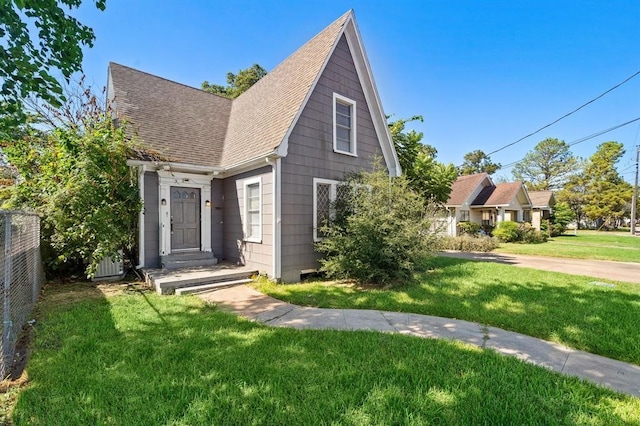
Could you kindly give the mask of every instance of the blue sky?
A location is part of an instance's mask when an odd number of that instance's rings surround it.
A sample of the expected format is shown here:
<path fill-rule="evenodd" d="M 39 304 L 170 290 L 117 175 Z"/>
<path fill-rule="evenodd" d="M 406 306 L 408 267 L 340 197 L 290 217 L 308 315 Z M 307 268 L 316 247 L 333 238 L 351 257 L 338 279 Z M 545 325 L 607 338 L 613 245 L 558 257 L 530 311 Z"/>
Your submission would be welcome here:
<path fill-rule="evenodd" d="M 396 117 L 424 116 L 424 121 L 411 127 L 424 133 L 424 142 L 437 147 L 439 160 L 460 165 L 464 154 L 476 149 L 492 152 L 551 122 L 597 96 L 640 70 L 640 2 L 634 0 L 478 1 L 470 0 L 376 1 L 298 0 L 224 1 L 212 0 L 166 1 L 108 0 L 106 11 L 98 12 L 89 0 L 73 15 L 96 31 L 95 47 L 85 50 L 84 71 L 90 81 L 99 86 L 105 85 L 108 61 L 113 61 L 198 88 L 203 80 L 224 85 L 226 74 L 258 63 L 269 70 L 350 8 L 354 9 L 385 112 Z M 520 160 L 535 144 L 549 136 L 570 142 L 640 117 L 640 75 L 617 89 L 555 125 L 491 156 L 494 161 L 506 164 Z M 633 181 L 635 145 L 640 144 L 640 121 L 571 147 L 574 154 L 588 158 L 600 143 L 611 140 L 624 143 L 627 152 L 617 167 L 628 181 Z M 496 174 L 511 179 L 511 168 Z"/>

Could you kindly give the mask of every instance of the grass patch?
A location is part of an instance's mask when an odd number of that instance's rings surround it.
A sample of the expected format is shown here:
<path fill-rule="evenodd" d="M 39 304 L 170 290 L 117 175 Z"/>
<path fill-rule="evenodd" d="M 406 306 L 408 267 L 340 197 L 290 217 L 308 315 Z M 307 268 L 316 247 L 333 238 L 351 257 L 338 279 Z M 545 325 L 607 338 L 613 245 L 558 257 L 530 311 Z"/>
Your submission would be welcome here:
<path fill-rule="evenodd" d="M 333 285 L 320 281 L 298 284 L 276 285 L 266 280 L 257 284 L 259 290 L 274 297 L 296 304 L 329 308 L 354 308 L 416 313 L 468 320 L 517 332 L 566 345 L 581 350 L 640 365 L 640 330 L 638 319 L 640 315 L 640 286 L 627 283 L 615 283 L 615 288 L 592 286 L 593 278 L 556 273 L 491 263 L 441 257 L 430 259 L 432 270 L 416 275 L 414 282 L 402 287 L 390 289 L 364 288 L 351 285 Z"/>
<path fill-rule="evenodd" d="M 564 235 L 550 239 L 547 243 L 541 244 L 502 243 L 495 251 L 499 253 L 504 253 L 572 258 L 634 262 L 640 262 L 640 238 L 627 234 L 616 232 L 581 231 L 576 235 Z"/>
<path fill-rule="evenodd" d="M 20 393 L 13 415 L 16 424 L 44 425 L 129 424 L 417 424 L 627 424 L 640 422 L 640 399 L 623 395 L 510 358 L 458 343 L 371 332 L 350 332 L 270 328 L 223 313 L 194 297 L 164 297 L 153 294 L 129 294 L 104 296 L 90 288 L 81 289 L 89 296 L 64 302 L 65 286 L 45 293 L 34 335 L 33 355 L 27 366 L 31 384 Z"/>

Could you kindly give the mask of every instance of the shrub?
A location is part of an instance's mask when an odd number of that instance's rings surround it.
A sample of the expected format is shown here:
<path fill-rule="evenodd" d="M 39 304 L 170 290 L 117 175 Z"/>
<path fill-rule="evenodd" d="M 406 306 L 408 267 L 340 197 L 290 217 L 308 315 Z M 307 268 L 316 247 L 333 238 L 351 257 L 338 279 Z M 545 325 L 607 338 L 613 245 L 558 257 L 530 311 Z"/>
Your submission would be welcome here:
<path fill-rule="evenodd" d="M 435 209 L 431 209 L 420 195 L 410 189 L 407 179 L 403 177 L 390 178 L 378 163 L 374 171 L 349 177 L 338 191 L 338 200 L 333 206 L 333 220 L 320 229 L 325 238 L 315 245 L 317 250 L 325 255 L 320 261 L 322 271 L 332 278 L 353 279 L 361 283 L 385 284 L 410 279 L 417 263 L 435 248 L 435 237 L 430 227 Z"/>
<path fill-rule="evenodd" d="M 509 221 L 500 222 L 497 227 L 493 232 L 493 236 L 497 238 L 502 242 L 514 242 L 520 240 L 519 224 L 515 222 Z"/>
<path fill-rule="evenodd" d="M 478 251 L 479 252 L 488 252 L 494 250 L 498 245 L 497 239 L 486 236 L 476 236 L 463 235 L 455 237 L 445 236 L 439 237 L 437 241 L 437 248 L 440 250 L 456 250 L 466 252 Z"/>
<path fill-rule="evenodd" d="M 478 234 L 480 230 L 480 224 L 473 222 L 463 221 L 458 224 L 458 229 L 461 234 L 474 235 Z"/>

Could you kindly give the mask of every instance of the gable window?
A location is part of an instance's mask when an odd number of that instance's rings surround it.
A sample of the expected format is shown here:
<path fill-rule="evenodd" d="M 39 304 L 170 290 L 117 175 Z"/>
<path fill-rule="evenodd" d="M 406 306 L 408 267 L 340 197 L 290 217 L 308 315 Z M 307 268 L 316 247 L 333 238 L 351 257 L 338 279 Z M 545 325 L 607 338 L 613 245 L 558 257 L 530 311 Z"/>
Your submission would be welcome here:
<path fill-rule="evenodd" d="M 313 205 L 314 213 L 313 217 L 314 241 L 320 241 L 324 236 L 321 232 L 320 228 L 326 224 L 326 222 L 330 220 L 332 215 L 332 203 L 335 202 L 340 181 L 315 178 L 313 180 L 314 185 L 313 190 Z"/>
<path fill-rule="evenodd" d="M 261 177 L 244 181 L 244 239 L 245 241 L 261 243 L 262 237 L 262 199 Z"/>
<path fill-rule="evenodd" d="M 333 139 L 334 151 L 339 153 L 356 156 L 357 155 L 356 146 L 356 102 L 339 94 L 333 93 L 334 114 L 333 121 Z"/>

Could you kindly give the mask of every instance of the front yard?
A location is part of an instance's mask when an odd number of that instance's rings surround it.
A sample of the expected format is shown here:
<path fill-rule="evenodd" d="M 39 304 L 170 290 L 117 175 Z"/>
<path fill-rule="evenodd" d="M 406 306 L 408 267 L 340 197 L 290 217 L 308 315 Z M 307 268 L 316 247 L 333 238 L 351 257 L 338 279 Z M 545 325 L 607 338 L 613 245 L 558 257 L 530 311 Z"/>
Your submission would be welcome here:
<path fill-rule="evenodd" d="M 534 270 L 506 265 L 439 257 L 429 259 L 430 270 L 417 274 L 413 282 L 397 289 L 385 290 L 347 285 L 331 285 L 322 281 L 288 285 L 276 285 L 266 280 L 259 283 L 258 290 L 277 298 L 296 304 L 332 308 L 358 308 L 417 313 L 473 321 L 560 343 L 581 350 L 640 365 L 640 328 L 637 323 L 640 316 L 640 285 L 610 282 L 614 287 L 603 286 L 600 279 Z"/>
<path fill-rule="evenodd" d="M 268 328 L 221 312 L 195 297 L 167 297 L 115 287 L 106 293 L 87 284 L 46 286 L 34 331 L 33 353 L 27 368 L 29 385 L 20 393 L 13 416 L 16 424 L 44 425 L 129 424 L 420 424 L 640 424 L 640 399 L 625 396 L 495 353 L 452 342 L 370 332 L 349 332 Z M 505 296 L 493 295 L 494 305 L 469 299 L 470 291 L 462 291 L 460 280 L 471 280 L 479 297 L 497 291 L 493 287 L 482 291 L 466 264 L 443 264 L 431 276 L 438 279 L 428 292 L 459 294 L 458 309 L 492 311 L 502 316 L 530 311 L 518 295 L 534 292 L 540 277 L 532 277 L 522 291 L 514 281 Z M 564 289 L 554 284 L 549 291 L 558 298 L 571 297 L 574 303 L 594 303 L 605 298 L 618 308 L 638 303 L 638 294 L 624 287 L 613 290 L 582 288 L 583 283 L 577 281 Z M 408 292 L 381 292 L 378 301 L 408 308 L 416 306 Z M 372 292 L 331 286 L 336 295 L 350 294 L 351 303 L 358 306 L 373 302 Z M 319 293 L 310 286 L 303 298 Z M 540 301 L 530 312 L 544 311 Z M 282 286 L 293 291 L 301 286 Z"/>
<path fill-rule="evenodd" d="M 640 237 L 633 237 L 629 233 L 615 232 L 604 232 L 579 230 L 576 235 L 567 234 L 551 238 L 547 243 L 537 244 L 502 243 L 495 251 L 499 253 L 504 253 L 574 258 L 634 262 L 640 262 Z"/>

